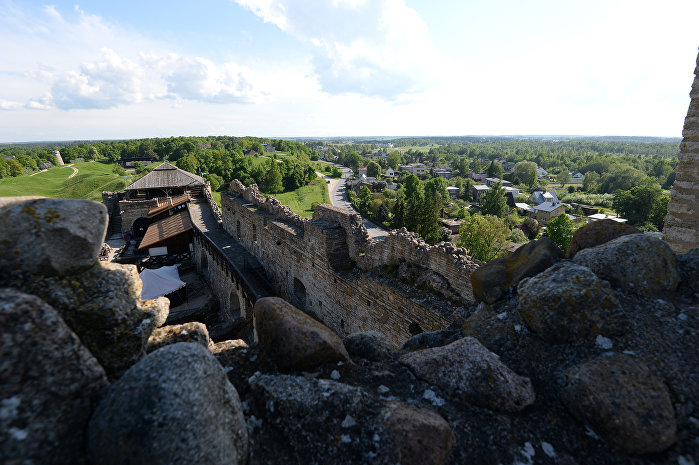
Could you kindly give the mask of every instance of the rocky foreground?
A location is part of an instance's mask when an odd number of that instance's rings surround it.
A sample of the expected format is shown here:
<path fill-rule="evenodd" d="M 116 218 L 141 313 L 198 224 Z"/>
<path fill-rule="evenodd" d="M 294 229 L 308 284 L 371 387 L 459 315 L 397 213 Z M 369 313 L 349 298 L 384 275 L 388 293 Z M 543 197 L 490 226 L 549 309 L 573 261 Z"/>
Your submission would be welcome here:
<path fill-rule="evenodd" d="M 95 260 L 106 228 L 106 209 L 95 202 L 47 199 L 1 200 L 0 207 L 0 455 L 2 464 L 127 464 L 288 464 L 468 464 L 694 464 L 699 458 L 699 366 L 697 324 L 699 248 L 678 258 L 664 242 L 627 228 L 595 223 L 578 231 L 566 258 L 547 238 L 531 243 L 509 257 L 491 262 L 472 274 L 473 290 L 480 303 L 469 308 L 446 330 L 414 336 L 399 350 L 391 350 L 379 333 L 352 334 L 343 340 L 329 329 L 279 298 L 260 299 L 254 307 L 255 345 L 238 340 L 213 343 L 201 322 L 167 327 L 168 300 L 140 301 L 141 284 L 134 267 L 100 263 Z"/>

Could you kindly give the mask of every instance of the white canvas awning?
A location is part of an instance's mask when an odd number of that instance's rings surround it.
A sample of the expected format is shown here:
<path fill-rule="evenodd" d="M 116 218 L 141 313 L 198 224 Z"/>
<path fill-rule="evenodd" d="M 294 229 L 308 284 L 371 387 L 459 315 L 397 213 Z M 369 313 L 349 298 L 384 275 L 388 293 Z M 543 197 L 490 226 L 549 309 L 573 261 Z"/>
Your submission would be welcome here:
<path fill-rule="evenodd" d="M 145 269 L 139 274 L 143 284 L 141 295 L 141 299 L 146 300 L 152 299 L 166 295 L 179 289 L 185 286 L 185 282 L 181 281 L 177 270 L 177 266 L 165 266 L 158 269 Z"/>

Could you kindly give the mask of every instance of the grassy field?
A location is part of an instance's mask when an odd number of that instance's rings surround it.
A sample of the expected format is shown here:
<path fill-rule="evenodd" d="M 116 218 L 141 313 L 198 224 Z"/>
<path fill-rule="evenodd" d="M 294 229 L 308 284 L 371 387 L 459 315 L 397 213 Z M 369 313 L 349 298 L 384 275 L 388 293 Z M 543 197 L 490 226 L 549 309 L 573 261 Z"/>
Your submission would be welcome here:
<path fill-rule="evenodd" d="M 319 179 L 292 192 L 287 192 L 275 195 L 276 198 L 285 205 L 287 205 L 296 213 L 301 216 L 309 218 L 313 215 L 312 204 L 330 203 L 327 185 L 323 179 Z"/>
<path fill-rule="evenodd" d="M 23 196 L 28 195 L 61 198 L 78 198 L 101 201 L 101 191 L 118 191 L 123 190 L 126 184 L 131 182 L 132 177 L 126 180 L 112 172 L 113 165 L 99 162 L 85 162 L 83 163 L 76 163 L 71 167 L 54 167 L 45 172 L 41 172 L 32 176 L 26 175 L 0 179 L 0 196 Z M 78 173 L 70 179 L 74 167 L 78 169 Z"/>

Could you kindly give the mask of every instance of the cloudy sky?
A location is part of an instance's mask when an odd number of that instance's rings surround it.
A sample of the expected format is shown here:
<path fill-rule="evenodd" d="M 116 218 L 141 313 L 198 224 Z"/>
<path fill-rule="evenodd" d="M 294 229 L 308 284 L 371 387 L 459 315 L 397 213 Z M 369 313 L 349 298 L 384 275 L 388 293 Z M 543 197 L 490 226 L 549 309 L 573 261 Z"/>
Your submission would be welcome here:
<path fill-rule="evenodd" d="M 118 139 L 180 135 L 250 135 L 268 137 L 315 136 L 381 136 L 547 134 L 680 136 L 699 45 L 699 0 L 590 0 L 583 2 L 563 0 L 201 0 L 183 2 L 168 0 L 66 1 L 0 0 L 0 142 L 45 140 Z"/>

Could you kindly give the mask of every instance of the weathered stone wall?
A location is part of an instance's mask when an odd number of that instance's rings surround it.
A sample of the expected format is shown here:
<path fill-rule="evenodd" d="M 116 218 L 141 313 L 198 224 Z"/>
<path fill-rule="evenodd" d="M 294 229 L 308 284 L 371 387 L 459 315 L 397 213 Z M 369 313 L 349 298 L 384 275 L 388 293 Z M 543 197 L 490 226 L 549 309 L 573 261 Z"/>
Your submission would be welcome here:
<path fill-rule="evenodd" d="M 203 245 L 201 238 L 197 236 L 194 241 L 193 258 L 198 270 L 204 275 L 212 291 L 219 300 L 219 322 L 230 322 L 240 317 L 245 318 L 252 318 L 251 310 L 254 303 L 242 292 L 240 284 L 228 270 L 221 257 L 212 250 Z"/>
<path fill-rule="evenodd" d="M 690 94 L 691 99 L 683 130 L 683 140 L 680 147 L 679 163 L 676 169 L 676 179 L 673 185 L 663 232 L 663 237 L 676 253 L 685 253 L 699 245 L 697 237 L 697 195 L 699 191 L 699 57 L 698 55 L 694 81 Z"/>
<path fill-rule="evenodd" d="M 412 263 L 434 271 L 443 276 L 465 302 L 473 302 L 473 296 L 470 283 L 470 272 L 478 266 L 470 261 L 464 251 L 449 245 L 429 246 L 414 235 L 405 231 L 393 231 L 385 240 L 370 240 L 358 215 L 329 205 L 317 206 L 312 221 L 297 216 L 274 198 L 265 199 L 255 187 L 247 188 L 234 181 L 231 195 L 222 195 L 223 228 L 261 262 L 276 294 L 300 308 L 317 315 L 324 323 L 343 336 L 360 331 L 377 330 L 386 335 L 393 345 L 399 345 L 409 338 L 417 327 L 425 331 L 443 329 L 450 321 L 434 309 L 420 303 L 366 272 L 384 265 L 397 265 L 403 262 Z"/>
<path fill-rule="evenodd" d="M 149 210 L 157 206 L 158 198 L 152 198 L 154 199 L 134 200 L 123 200 L 119 201 L 119 206 L 122 218 L 122 234 L 130 231 L 133 225 L 134 221 L 141 217 L 147 217 Z"/>

